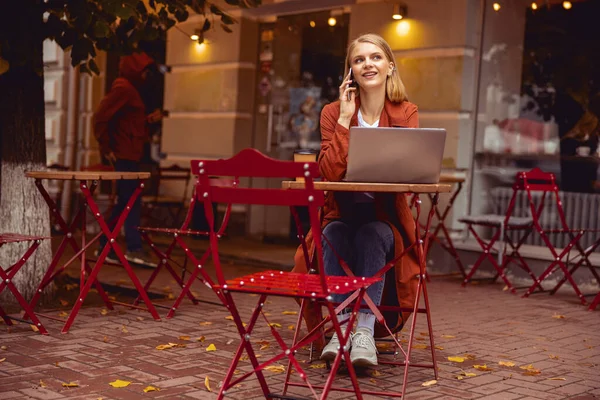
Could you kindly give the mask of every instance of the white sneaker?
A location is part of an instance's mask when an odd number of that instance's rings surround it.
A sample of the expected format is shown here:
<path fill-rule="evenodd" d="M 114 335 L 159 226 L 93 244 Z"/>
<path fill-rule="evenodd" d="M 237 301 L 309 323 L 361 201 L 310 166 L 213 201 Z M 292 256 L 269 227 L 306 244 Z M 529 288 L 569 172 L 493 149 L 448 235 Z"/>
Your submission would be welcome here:
<path fill-rule="evenodd" d="M 320 359 L 324 361 L 333 361 L 338 353 L 340 345 L 339 339 L 335 332 L 328 343 L 323 349 Z"/>
<path fill-rule="evenodd" d="M 352 349 L 350 355 L 351 362 L 354 366 L 365 367 L 375 366 L 378 365 L 377 356 L 377 351 L 373 335 L 369 329 L 357 329 L 356 333 L 352 337 Z"/>

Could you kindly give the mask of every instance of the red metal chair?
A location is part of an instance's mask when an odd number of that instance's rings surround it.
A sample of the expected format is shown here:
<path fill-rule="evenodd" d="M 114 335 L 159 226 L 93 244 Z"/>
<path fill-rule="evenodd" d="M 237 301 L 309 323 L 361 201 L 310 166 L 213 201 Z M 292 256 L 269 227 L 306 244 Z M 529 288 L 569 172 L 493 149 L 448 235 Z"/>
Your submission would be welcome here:
<path fill-rule="evenodd" d="M 497 273 L 491 281 L 495 282 L 500 276 L 512 294 L 517 291 L 506 276 L 506 269 L 510 264 L 514 264 L 526 271 L 533 280 L 538 280 L 525 260 L 518 251 L 532 231 L 534 220 L 532 216 L 512 216 L 515 210 L 516 200 L 519 192 L 526 189 L 522 182 L 523 178 L 522 173 L 518 173 L 513 188 L 513 193 L 506 211 L 504 215 L 495 214 L 469 215 L 460 218 L 459 222 L 466 224 L 469 231 L 475 238 L 483 251 L 463 281 L 462 287 L 469 283 L 480 266 L 486 259 L 491 263 Z M 481 233 L 477 232 L 476 227 L 484 227 L 492 230 L 491 238 L 487 240 L 483 238 Z M 518 231 L 525 233 L 516 241 L 511 238 L 511 233 Z M 507 244 L 511 253 L 507 254 Z M 493 257 L 496 251 L 497 259 Z M 494 247 L 499 244 L 499 248 Z"/>
<path fill-rule="evenodd" d="M 599 236 L 600 231 L 596 229 L 573 229 L 568 226 L 563 208 L 554 174 L 544 172 L 537 168 L 528 172 L 518 173 L 517 179 L 520 190 L 525 190 L 529 201 L 530 211 L 533 218 L 533 225 L 531 229 L 539 233 L 542 239 L 552 254 L 553 260 L 546 269 L 525 293 L 522 297 L 528 297 L 539 287 L 543 291 L 541 284 L 546 278 L 555 272 L 562 271 L 563 276 L 558 283 L 549 293 L 554 294 L 565 282 L 569 282 L 582 303 L 586 304 L 585 296 L 582 294 L 572 276 L 581 266 L 586 266 L 599 283 L 600 277 L 594 266 L 590 262 L 589 257 L 600 244 L 600 237 L 584 250 L 579 240 L 587 233 L 592 233 Z M 542 227 L 540 223 L 542 213 L 546 209 L 545 196 L 550 192 L 551 201 L 556 209 L 559 219 L 559 228 L 552 228 Z M 569 243 L 562 249 L 557 249 L 549 238 L 549 234 L 561 234 L 568 235 Z M 535 190 L 543 193 L 538 205 L 534 200 L 532 194 Z M 571 253 L 574 249 L 578 253 L 571 259 Z M 568 265 L 572 265 L 569 270 Z"/>
<path fill-rule="evenodd" d="M 287 359 L 307 386 L 314 397 L 318 398 L 316 387 L 310 384 L 306 371 L 295 355 L 297 350 L 322 337 L 321 329 L 315 329 L 289 347 L 285 342 L 262 310 L 268 296 L 279 296 L 319 302 L 328 309 L 328 316 L 325 321 L 330 321 L 340 340 L 341 349 L 335 359 L 326 383 L 322 388 L 322 398 L 326 398 L 330 390 L 336 390 L 331 386 L 343 357 L 346 361 L 353 389 L 358 398 L 362 398 L 356 375 L 349 358 L 348 343 L 351 329 L 342 330 L 329 296 L 333 293 L 353 293 L 357 297 L 353 308 L 356 313 L 368 286 L 380 278 L 329 277 L 322 274 L 323 258 L 321 244 L 321 234 L 318 210 L 324 203 L 324 193 L 314 189 L 313 179 L 319 175 L 317 162 L 304 163 L 273 160 L 252 149 L 245 149 L 231 159 L 212 161 L 192 161 L 192 172 L 200 177 L 196 188 L 197 198 L 203 199 L 205 212 L 210 228 L 210 245 L 218 283 L 212 287 L 230 311 L 241 338 L 240 344 L 221 387 L 218 398 L 223 398 L 227 391 L 252 375 L 256 375 L 265 398 L 280 397 L 272 393 L 263 374 L 263 369 L 282 359 Z M 289 206 L 295 216 L 295 207 L 304 206 L 308 208 L 312 233 L 314 239 L 317 274 L 305 274 L 277 271 L 265 271 L 229 280 L 225 279 L 219 256 L 218 237 L 214 229 L 213 202 L 283 206 Z M 232 187 L 219 187 L 210 184 L 209 175 L 241 177 L 305 177 L 304 189 L 293 190 Z M 253 342 L 250 338 L 260 317 L 269 327 L 271 333 L 282 350 L 279 354 L 259 364 L 256 356 Z M 258 294 L 258 301 L 246 325 L 242 320 L 231 292 Z M 245 349 L 254 370 L 234 378 L 234 374 Z M 307 261 L 309 260 L 307 244 L 303 233 L 300 237 Z M 355 313 L 348 322 L 347 328 L 353 326 Z M 307 264 L 307 272 L 312 269 Z"/>
<path fill-rule="evenodd" d="M 172 227 L 177 226 L 181 221 L 181 216 L 184 210 L 188 197 L 188 191 L 191 178 L 191 172 L 190 168 L 184 168 L 174 164 L 168 167 L 159 167 L 156 176 L 156 185 L 153 190 L 152 194 L 142 196 L 142 219 L 149 222 L 154 221 L 157 223 L 148 223 L 147 225 L 167 227 Z M 181 195 L 165 195 L 160 188 L 167 184 L 177 184 L 181 187 L 177 189 Z M 167 215 L 158 215 L 161 210 L 166 211 Z"/>
<path fill-rule="evenodd" d="M 8 326 L 13 325 L 13 320 L 29 324 L 33 323 L 41 334 L 48 335 L 47 331 L 36 315 L 32 307 L 24 298 L 13 283 L 14 277 L 36 250 L 44 239 L 48 237 L 23 235 L 11 233 L 0 234 L 0 247 L 6 244 L 30 242 L 30 244 L 24 255 L 14 264 L 8 268 L 4 270 L 0 264 L 0 295 L 6 287 L 10 290 L 19 304 L 22 308 L 24 312 L 23 318 L 19 318 L 10 316 L 0 306 L 0 316 Z M 26 320 L 28 317 L 32 322 Z"/>
<path fill-rule="evenodd" d="M 196 205 L 204 200 L 197 197 L 196 182 L 184 222 L 180 228 L 138 227 L 141 235 L 158 259 L 156 267 L 144 286 L 144 290 L 147 292 L 163 268 L 167 270 L 180 287 L 181 291 L 172 306 L 168 307 L 167 318 L 172 318 L 180 304 L 186 296 L 195 304 L 201 303 L 216 304 L 212 302 L 196 299 L 191 290 L 193 284 L 198 280 L 207 286 L 213 286 L 214 282 L 205 272 L 202 267 L 210 256 L 210 248 L 204 252 L 201 257 L 197 258 L 183 237 L 190 237 L 199 236 L 208 237 L 210 232 L 190 229 Z M 182 248 L 185 253 L 184 263 L 181 267 L 181 276 L 177 275 L 175 262 L 171 256 L 173 251 L 178 247 Z M 231 212 L 231 204 L 227 204 L 221 225 L 216 232 L 218 238 L 224 237 Z M 158 246 L 152 238 L 153 234 L 173 235 L 173 239 L 168 246 Z M 238 183 L 237 179 L 232 180 L 215 178 L 210 178 L 210 185 L 235 187 Z M 188 259 L 193 267 L 192 272 L 188 271 Z M 134 302 L 135 306 L 142 300 L 139 296 Z M 186 279 L 186 272 L 190 273 Z M 160 304 L 156 307 L 165 307 Z"/>

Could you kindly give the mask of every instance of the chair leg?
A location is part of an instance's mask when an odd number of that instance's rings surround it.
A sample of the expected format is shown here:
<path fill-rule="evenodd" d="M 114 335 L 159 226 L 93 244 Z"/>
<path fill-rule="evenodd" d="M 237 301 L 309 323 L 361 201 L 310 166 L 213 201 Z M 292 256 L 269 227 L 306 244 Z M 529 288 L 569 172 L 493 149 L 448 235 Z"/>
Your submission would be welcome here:
<path fill-rule="evenodd" d="M 591 303 L 589 309 L 589 311 L 592 311 L 596 309 L 596 308 L 600 303 L 600 292 L 599 292 Z"/>

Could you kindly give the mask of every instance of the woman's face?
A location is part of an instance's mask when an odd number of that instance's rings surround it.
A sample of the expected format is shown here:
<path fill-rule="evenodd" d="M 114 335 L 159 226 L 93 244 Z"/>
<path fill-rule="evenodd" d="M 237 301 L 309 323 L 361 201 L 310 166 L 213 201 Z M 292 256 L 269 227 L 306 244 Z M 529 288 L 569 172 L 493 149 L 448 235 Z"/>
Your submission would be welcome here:
<path fill-rule="evenodd" d="M 393 63 L 387 59 L 382 49 L 371 43 L 358 43 L 351 54 L 350 61 L 350 66 L 353 72 L 354 78 L 360 87 L 366 90 L 383 85 L 385 85 L 388 74 L 393 70 Z"/>

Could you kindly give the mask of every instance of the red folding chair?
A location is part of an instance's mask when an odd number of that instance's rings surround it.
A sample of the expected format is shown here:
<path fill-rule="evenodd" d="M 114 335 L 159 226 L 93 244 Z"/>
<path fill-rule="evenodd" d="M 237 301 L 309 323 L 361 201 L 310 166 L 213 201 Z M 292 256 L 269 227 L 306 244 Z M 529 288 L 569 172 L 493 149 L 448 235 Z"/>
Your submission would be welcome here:
<path fill-rule="evenodd" d="M 524 269 L 535 282 L 537 278 L 519 252 L 520 248 L 531 233 L 534 225 L 534 219 L 530 216 L 514 216 L 516 201 L 519 192 L 526 190 L 526 185 L 523 184 L 523 173 L 519 172 L 516 177 L 511 198 L 507 209 L 504 215 L 495 214 L 469 215 L 463 217 L 458 220 L 467 225 L 469 231 L 476 239 L 482 250 L 481 254 L 462 282 L 463 287 L 470 282 L 478 269 L 487 258 L 497 273 L 492 279 L 494 283 L 500 276 L 512 294 L 517 291 L 506 276 L 506 269 L 512 264 Z M 491 238 L 487 240 L 482 237 L 483 235 L 476 230 L 477 226 L 492 229 Z M 519 231 L 523 233 L 519 240 L 511 239 L 512 233 Z M 507 247 L 511 248 L 508 254 Z M 496 259 L 494 253 L 498 254 Z"/>
<path fill-rule="evenodd" d="M 539 233 L 543 241 L 551 253 L 553 260 L 546 269 L 525 293 L 522 297 L 529 297 L 538 287 L 543 291 L 541 284 L 547 277 L 558 271 L 562 271 L 563 275 L 561 279 L 549 293 L 554 294 L 568 280 L 582 304 L 586 304 L 585 296 L 582 294 L 572 276 L 582 266 L 586 266 L 599 283 L 600 277 L 595 267 L 591 264 L 589 257 L 600 244 L 600 230 L 594 229 L 574 229 L 569 227 L 566 220 L 562 202 L 559 195 L 559 189 L 554 174 L 544 172 L 537 168 L 530 171 L 518 174 L 519 189 L 526 191 L 533 220 L 532 229 Z M 559 228 L 552 228 L 542 227 L 540 221 L 546 205 L 545 196 L 550 193 L 550 201 L 555 207 L 558 214 Z M 562 234 L 568 236 L 569 242 L 563 249 L 557 249 L 549 238 L 549 234 Z M 584 249 L 579 241 L 588 233 L 592 233 L 599 237 L 591 245 Z M 543 192 L 538 205 L 531 194 L 535 191 Z M 575 255 L 571 257 L 571 251 L 577 251 Z"/>
<path fill-rule="evenodd" d="M 198 236 L 208 237 L 210 232 L 190 229 L 195 208 L 198 202 L 202 203 L 203 199 L 197 197 L 196 183 L 186 216 L 181 228 L 138 227 L 141 235 L 158 259 L 157 265 L 153 272 L 144 286 L 144 290 L 147 292 L 163 268 L 167 270 L 171 276 L 179 286 L 181 290 L 173 305 L 168 307 L 156 303 L 155 307 L 169 308 L 166 318 L 172 318 L 181 303 L 186 296 L 195 304 L 201 302 L 209 304 L 218 304 L 213 302 L 197 299 L 190 290 L 195 281 L 200 281 L 203 285 L 213 286 L 214 282 L 206 273 L 203 268 L 210 255 L 210 248 L 205 251 L 201 257 L 197 258 L 184 238 Z M 215 233 L 219 239 L 225 234 L 231 212 L 231 204 L 227 204 L 221 225 Z M 184 263 L 181 267 L 181 277 L 176 271 L 176 262 L 172 257 L 172 253 L 179 246 L 185 253 Z M 153 234 L 173 235 L 173 239 L 164 250 L 151 239 Z M 215 178 L 210 178 L 210 184 L 214 185 L 236 187 L 238 183 L 237 179 L 231 180 Z M 188 260 L 191 261 L 192 268 L 191 273 L 188 269 Z M 141 300 L 140 296 L 133 302 L 136 306 Z"/>
<path fill-rule="evenodd" d="M 241 338 L 240 344 L 220 389 L 218 398 L 223 398 L 228 391 L 252 375 L 256 375 L 265 398 L 282 397 L 272 393 L 263 374 L 263 370 L 277 361 L 287 359 L 315 398 L 319 398 L 314 387 L 308 380 L 308 375 L 301 363 L 296 358 L 296 351 L 321 337 L 321 329 L 315 329 L 289 347 L 262 311 L 268 295 L 311 300 L 323 304 L 328 310 L 327 321 L 331 321 L 340 341 L 340 351 L 334 361 L 328 378 L 322 389 L 322 398 L 326 398 L 329 392 L 334 389 L 332 385 L 342 358 L 346 360 L 353 390 L 358 398 L 362 398 L 356 375 L 349 358 L 349 348 L 350 328 L 354 322 L 358 308 L 368 286 L 380 278 L 331 277 L 323 275 L 323 257 L 321 245 L 321 234 L 318 210 L 324 203 L 324 193 L 314 189 L 313 179 L 319 175 L 317 162 L 299 163 L 270 159 L 254 149 L 245 149 L 231 159 L 212 161 L 192 161 L 192 172 L 200 177 L 197 188 L 198 198 L 203 199 L 205 211 L 210 229 L 210 245 L 218 283 L 213 288 L 226 305 L 232 316 Z M 225 279 L 219 256 L 218 238 L 214 228 L 213 202 L 283 206 L 289 206 L 295 216 L 295 207 L 304 206 L 308 208 L 315 247 L 315 254 L 317 267 L 316 274 L 305 274 L 280 271 L 265 271 L 229 280 Z M 241 177 L 305 177 L 304 188 L 299 190 L 219 187 L 210 184 L 209 175 Z M 255 352 L 254 343 L 250 340 L 259 319 L 263 319 L 281 349 L 280 353 L 266 361 L 259 363 Z M 356 300 L 354 307 L 355 313 L 351 316 L 346 329 L 342 330 L 330 298 L 331 293 L 354 293 Z M 231 292 L 258 294 L 258 301 L 246 325 L 242 320 Z M 245 350 L 254 370 L 234 378 L 234 373 Z M 308 247 L 303 233 L 300 237 L 308 261 Z M 311 270 L 307 264 L 307 271 Z"/>
<path fill-rule="evenodd" d="M 13 283 L 14 277 L 36 250 L 44 239 L 48 239 L 47 237 L 22 235 L 11 233 L 0 234 L 0 247 L 6 244 L 15 243 L 20 243 L 29 242 L 30 244 L 24 255 L 13 265 L 4 270 L 0 264 L 0 295 L 6 287 L 10 290 L 17 301 L 22 308 L 24 312 L 23 318 L 9 316 L 0 306 L 0 316 L 8 326 L 13 326 L 13 320 L 29 324 L 33 323 L 41 334 L 48 335 L 47 331 L 36 315 L 33 309 L 24 298 Z M 26 320 L 28 317 L 30 321 Z"/>

